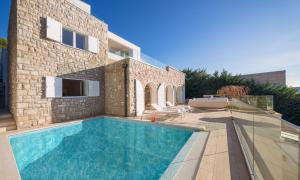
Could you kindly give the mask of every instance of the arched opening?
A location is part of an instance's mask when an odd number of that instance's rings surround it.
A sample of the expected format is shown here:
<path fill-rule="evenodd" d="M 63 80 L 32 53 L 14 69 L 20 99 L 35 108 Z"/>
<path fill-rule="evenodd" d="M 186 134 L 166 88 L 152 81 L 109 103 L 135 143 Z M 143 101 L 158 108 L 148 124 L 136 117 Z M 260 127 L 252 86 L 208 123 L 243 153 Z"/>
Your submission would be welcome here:
<path fill-rule="evenodd" d="M 153 105 L 156 104 L 157 104 L 157 95 L 156 86 L 152 83 L 148 83 L 145 87 L 145 91 L 144 89 L 145 95 L 144 93 L 145 101 L 145 109 L 148 110 L 153 110 Z"/>

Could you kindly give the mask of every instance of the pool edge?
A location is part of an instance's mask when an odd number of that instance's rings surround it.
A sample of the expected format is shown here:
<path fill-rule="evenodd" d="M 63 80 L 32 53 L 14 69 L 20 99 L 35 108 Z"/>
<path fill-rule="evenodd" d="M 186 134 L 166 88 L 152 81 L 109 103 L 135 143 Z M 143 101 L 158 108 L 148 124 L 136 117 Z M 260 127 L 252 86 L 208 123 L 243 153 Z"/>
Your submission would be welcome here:
<path fill-rule="evenodd" d="M 202 158 L 209 134 L 210 133 L 205 131 L 201 131 L 199 132 L 194 132 L 192 135 L 168 167 L 160 178 L 162 180 L 167 180 L 171 179 L 176 180 L 176 179 L 180 180 L 183 179 L 188 180 L 192 180 L 194 179 L 198 169 L 200 162 Z"/>
<path fill-rule="evenodd" d="M 1 179 L 14 180 L 19 180 L 21 179 L 13 153 L 10 145 L 9 140 L 7 136 L 3 134 L 1 134 L 0 137 L 0 142 L 1 146 L 0 151 L 0 169 Z"/>
<path fill-rule="evenodd" d="M 177 125 L 172 125 L 167 123 L 157 122 L 153 123 L 148 121 L 142 120 L 133 119 L 129 117 L 125 118 L 126 117 L 117 117 L 111 116 L 104 115 L 100 116 L 92 117 L 89 118 L 70 121 L 53 124 L 50 124 L 46 126 L 29 129 L 18 130 L 2 133 L 0 133 L 0 144 L 3 145 L 0 149 L 0 170 L 1 178 L 11 180 L 17 179 L 21 179 L 19 171 L 17 167 L 16 161 L 9 141 L 12 136 L 17 136 L 26 133 L 31 133 L 41 131 L 48 129 L 56 128 L 60 128 L 65 126 L 74 125 L 82 122 L 99 118 L 112 118 L 121 120 L 125 120 L 139 122 L 148 124 L 159 125 L 178 128 L 183 129 L 187 129 L 195 131 L 194 133 L 198 133 L 203 135 L 206 134 L 206 140 L 207 138 L 208 132 L 201 130 L 203 129 L 183 126 Z M 185 165 L 179 168 L 174 177 L 180 176 L 185 171 L 181 172 Z M 197 161 L 195 166 L 198 166 L 200 159 L 194 159 L 191 161 Z M 200 158 L 202 157 L 202 153 L 205 146 L 205 142 L 201 148 L 201 154 Z M 188 156 L 186 156 L 184 161 L 179 163 L 185 163 L 187 160 Z M 191 148 L 187 154 L 187 155 L 191 154 L 192 149 L 196 148 Z M 195 141 L 191 147 L 194 147 Z M 197 148 L 198 154 L 200 148 Z M 195 171 L 191 174 L 194 176 Z"/>

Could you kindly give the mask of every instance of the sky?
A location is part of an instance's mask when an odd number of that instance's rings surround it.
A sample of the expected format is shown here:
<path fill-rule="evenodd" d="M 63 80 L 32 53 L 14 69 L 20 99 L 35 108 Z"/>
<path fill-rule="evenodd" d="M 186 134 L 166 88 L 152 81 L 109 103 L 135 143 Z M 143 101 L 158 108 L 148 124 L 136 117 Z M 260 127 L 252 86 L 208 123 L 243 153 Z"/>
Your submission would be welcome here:
<path fill-rule="evenodd" d="M 109 25 L 109 30 L 130 41 L 141 47 L 144 53 L 179 69 L 189 68 L 194 69 L 205 69 L 210 73 L 216 70 L 220 71 L 224 69 L 235 74 L 244 74 L 283 70 L 287 70 L 287 84 L 290 86 L 300 86 L 300 0 L 146 0 L 83 0 L 92 6 L 92 14 L 105 22 Z M 1 0 L 0 10 L 1 14 L 0 19 L 0 37 L 6 36 L 10 2 L 10 0 Z"/>

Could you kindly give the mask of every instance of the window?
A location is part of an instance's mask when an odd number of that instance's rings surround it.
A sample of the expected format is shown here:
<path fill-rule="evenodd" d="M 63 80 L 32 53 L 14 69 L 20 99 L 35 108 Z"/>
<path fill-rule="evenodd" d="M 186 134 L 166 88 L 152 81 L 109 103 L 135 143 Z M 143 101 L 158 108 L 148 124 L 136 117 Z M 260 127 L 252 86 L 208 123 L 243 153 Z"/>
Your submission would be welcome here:
<path fill-rule="evenodd" d="M 68 46 L 73 46 L 73 32 L 67 29 L 63 28 L 62 39 L 63 44 L 70 45 Z"/>
<path fill-rule="evenodd" d="M 87 46 L 86 45 L 86 36 L 82 35 L 83 34 L 76 33 L 76 48 L 83 49 L 85 50 Z"/>
<path fill-rule="evenodd" d="M 84 87 L 85 87 L 84 85 L 84 81 L 82 80 L 77 80 L 63 79 L 62 83 L 63 85 L 63 96 L 85 96 Z"/>

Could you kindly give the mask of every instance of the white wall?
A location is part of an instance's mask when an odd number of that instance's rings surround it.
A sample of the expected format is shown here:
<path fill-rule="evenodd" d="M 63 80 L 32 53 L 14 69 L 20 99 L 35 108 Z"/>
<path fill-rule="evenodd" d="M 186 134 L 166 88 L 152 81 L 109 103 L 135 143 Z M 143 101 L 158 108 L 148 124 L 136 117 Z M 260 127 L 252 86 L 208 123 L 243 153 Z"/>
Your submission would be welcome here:
<path fill-rule="evenodd" d="M 141 48 L 136 45 L 130 42 L 115 34 L 109 31 L 108 32 L 108 38 L 113 41 L 117 42 L 125 47 L 129 49 L 132 49 L 132 52 L 130 54 L 133 58 L 134 59 L 138 60 L 142 59 L 140 57 L 141 52 L 140 54 Z"/>

